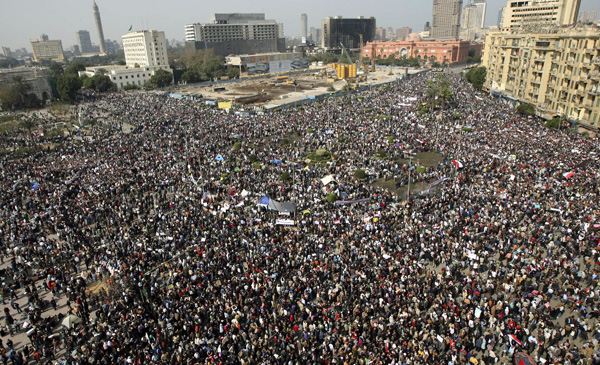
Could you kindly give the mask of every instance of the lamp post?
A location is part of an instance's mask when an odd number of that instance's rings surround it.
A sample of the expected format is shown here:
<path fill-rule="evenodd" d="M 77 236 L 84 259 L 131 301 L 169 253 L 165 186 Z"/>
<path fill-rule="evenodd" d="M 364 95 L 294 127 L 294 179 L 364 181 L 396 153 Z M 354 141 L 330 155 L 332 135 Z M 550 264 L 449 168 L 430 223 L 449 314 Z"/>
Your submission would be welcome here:
<path fill-rule="evenodd" d="M 408 183 L 407 200 L 408 203 L 410 200 L 410 184 L 411 176 L 412 160 L 413 156 L 410 156 L 409 158 Z"/>

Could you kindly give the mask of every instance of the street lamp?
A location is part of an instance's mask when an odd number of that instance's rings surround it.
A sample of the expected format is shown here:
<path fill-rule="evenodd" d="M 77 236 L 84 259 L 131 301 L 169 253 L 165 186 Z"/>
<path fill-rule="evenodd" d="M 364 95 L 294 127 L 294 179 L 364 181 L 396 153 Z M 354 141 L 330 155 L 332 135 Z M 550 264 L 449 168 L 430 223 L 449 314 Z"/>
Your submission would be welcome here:
<path fill-rule="evenodd" d="M 411 174 L 412 162 L 413 156 L 410 156 L 409 159 L 409 165 L 408 182 L 407 200 L 408 203 L 410 200 L 410 184 Z"/>

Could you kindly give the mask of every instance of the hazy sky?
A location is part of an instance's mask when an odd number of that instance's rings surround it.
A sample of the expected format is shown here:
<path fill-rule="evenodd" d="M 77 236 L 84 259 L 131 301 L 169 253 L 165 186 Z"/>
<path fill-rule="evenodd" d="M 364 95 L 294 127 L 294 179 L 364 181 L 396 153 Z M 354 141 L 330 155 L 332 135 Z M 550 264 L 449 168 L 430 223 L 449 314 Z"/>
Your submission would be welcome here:
<path fill-rule="evenodd" d="M 293 1 L 283 0 L 220 0 L 215 1 L 183 0 L 96 0 L 101 14 L 105 38 L 120 41 L 120 37 L 132 26 L 134 30 L 139 29 L 155 29 L 165 31 L 167 39 L 184 40 L 184 24 L 208 22 L 211 13 L 254 12 L 266 13 L 266 19 L 274 19 L 284 24 L 284 35 L 289 36 L 297 36 L 300 32 L 300 13 L 308 14 L 308 27 L 320 27 L 321 18 L 339 15 L 344 17 L 375 16 L 378 26 L 397 28 L 407 25 L 417 32 L 422 30 L 425 22 L 431 20 L 433 0 L 338 0 L 334 1 L 314 0 Z M 75 33 L 79 30 L 88 30 L 94 44 L 98 43 L 92 8 L 93 0 L 0 0 L 0 46 L 7 46 L 13 49 L 24 47 L 31 52 L 29 40 L 45 33 L 52 39 L 61 39 L 66 50 L 76 43 Z M 506 4 L 506 0 L 489 0 L 485 25 L 496 25 L 499 9 Z M 596 10 L 600 16 L 600 0 L 581 0 L 581 10 Z"/>

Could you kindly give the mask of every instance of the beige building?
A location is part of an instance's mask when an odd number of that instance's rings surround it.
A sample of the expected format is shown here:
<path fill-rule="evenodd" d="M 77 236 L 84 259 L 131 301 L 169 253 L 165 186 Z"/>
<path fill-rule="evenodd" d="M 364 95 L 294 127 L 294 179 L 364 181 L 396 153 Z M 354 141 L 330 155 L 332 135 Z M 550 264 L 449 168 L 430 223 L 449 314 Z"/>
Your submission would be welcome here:
<path fill-rule="evenodd" d="M 123 48 L 127 66 L 133 67 L 136 66 L 165 66 L 169 66 L 167 54 L 167 44 L 164 31 L 148 30 L 142 31 L 132 31 L 122 36 Z"/>
<path fill-rule="evenodd" d="M 431 37 L 436 40 L 447 39 L 459 39 L 459 35 L 463 2 L 462 0 L 433 0 L 432 24 L 431 31 Z"/>
<path fill-rule="evenodd" d="M 488 69 L 485 87 L 493 93 L 502 94 L 523 102 L 534 104 L 542 114 L 549 115 L 556 114 L 596 127 L 600 127 L 600 29 L 596 26 L 580 26 L 576 27 L 548 29 L 546 34 L 494 32 L 487 33 L 483 54 L 482 64 Z"/>
<path fill-rule="evenodd" d="M 46 35 L 42 35 L 39 40 L 30 40 L 31 44 L 33 53 L 33 57 L 35 62 L 39 62 L 43 60 L 48 60 L 52 61 L 63 62 L 65 59 L 61 40 L 49 40 Z"/>
<path fill-rule="evenodd" d="M 503 9 L 500 29 L 504 31 L 511 31 L 523 27 L 543 24 L 568 25 L 576 23 L 580 4 L 580 0 L 508 0 L 507 4 Z"/>

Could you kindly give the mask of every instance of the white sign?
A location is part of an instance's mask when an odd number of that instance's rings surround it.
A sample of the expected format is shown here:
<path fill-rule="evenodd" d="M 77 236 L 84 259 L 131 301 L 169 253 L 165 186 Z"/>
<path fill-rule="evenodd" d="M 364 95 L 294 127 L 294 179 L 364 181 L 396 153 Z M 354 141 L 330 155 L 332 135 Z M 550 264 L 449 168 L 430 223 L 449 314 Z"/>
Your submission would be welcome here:
<path fill-rule="evenodd" d="M 276 219 L 276 225 L 284 225 L 291 226 L 295 225 L 294 220 L 288 219 Z"/>

